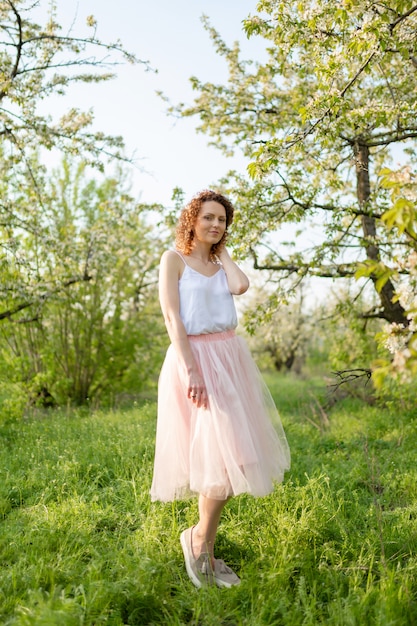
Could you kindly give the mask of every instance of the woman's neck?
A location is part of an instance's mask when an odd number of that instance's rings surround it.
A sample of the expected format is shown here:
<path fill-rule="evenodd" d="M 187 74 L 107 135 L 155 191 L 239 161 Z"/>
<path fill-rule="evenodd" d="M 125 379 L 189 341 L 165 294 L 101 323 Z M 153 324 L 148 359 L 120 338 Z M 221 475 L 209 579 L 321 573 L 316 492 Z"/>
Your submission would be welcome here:
<path fill-rule="evenodd" d="M 207 266 L 212 260 L 211 255 L 211 247 L 201 246 L 202 245 L 193 247 L 189 255 L 191 257 L 198 260 Z"/>

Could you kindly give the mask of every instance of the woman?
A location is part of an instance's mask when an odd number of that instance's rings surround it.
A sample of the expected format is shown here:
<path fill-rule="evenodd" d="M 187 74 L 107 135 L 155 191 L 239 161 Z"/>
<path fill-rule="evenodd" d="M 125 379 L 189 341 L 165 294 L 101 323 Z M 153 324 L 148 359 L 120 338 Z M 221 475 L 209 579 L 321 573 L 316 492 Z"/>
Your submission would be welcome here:
<path fill-rule="evenodd" d="M 286 439 L 274 403 L 242 338 L 235 335 L 237 319 L 233 296 L 245 293 L 249 286 L 248 278 L 231 259 L 225 247 L 228 226 L 232 223 L 234 209 L 229 200 L 215 191 L 201 191 L 183 210 L 178 221 L 175 250 L 166 251 L 161 258 L 159 290 L 161 306 L 171 343 L 160 374 L 158 397 L 158 416 L 154 471 L 151 495 L 153 500 L 169 501 L 199 494 L 199 523 L 180 534 L 188 576 L 197 587 L 214 584 L 229 587 L 240 583 L 238 576 L 220 559 L 214 559 L 214 545 L 221 512 L 229 497 L 246 492 L 258 497 L 272 492 L 274 481 L 281 481 L 290 464 L 290 455 Z"/>

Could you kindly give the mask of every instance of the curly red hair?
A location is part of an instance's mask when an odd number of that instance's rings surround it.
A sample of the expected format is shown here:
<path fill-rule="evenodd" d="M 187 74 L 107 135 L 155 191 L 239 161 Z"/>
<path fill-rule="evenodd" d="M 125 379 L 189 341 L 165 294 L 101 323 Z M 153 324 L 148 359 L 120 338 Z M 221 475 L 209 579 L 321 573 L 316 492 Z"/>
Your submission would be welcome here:
<path fill-rule="evenodd" d="M 212 246 L 210 253 L 212 259 L 221 252 L 225 245 L 227 237 L 227 229 L 233 221 L 234 209 L 233 205 L 226 197 L 219 193 L 211 190 L 203 190 L 194 196 L 181 212 L 176 229 L 176 237 L 175 241 L 177 249 L 185 255 L 190 255 L 192 248 L 192 244 L 194 236 L 194 224 L 204 202 L 209 201 L 214 201 L 219 203 L 225 208 L 226 216 L 226 229 L 220 241 Z"/>

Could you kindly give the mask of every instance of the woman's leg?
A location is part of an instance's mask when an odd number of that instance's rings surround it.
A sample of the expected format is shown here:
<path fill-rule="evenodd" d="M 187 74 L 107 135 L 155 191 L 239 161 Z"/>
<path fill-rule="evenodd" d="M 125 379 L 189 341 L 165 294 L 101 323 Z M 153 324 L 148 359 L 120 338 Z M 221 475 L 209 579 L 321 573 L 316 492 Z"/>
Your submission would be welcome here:
<path fill-rule="evenodd" d="M 228 500 L 218 500 L 210 498 L 200 494 L 199 499 L 199 523 L 193 528 L 192 535 L 192 545 L 194 556 L 197 559 L 201 553 L 209 553 L 212 560 L 212 565 L 214 568 L 214 545 L 221 513 Z"/>
<path fill-rule="evenodd" d="M 183 549 L 188 575 L 197 587 L 215 584 L 220 587 L 230 587 L 240 584 L 240 579 L 230 567 L 226 565 L 222 559 L 214 559 L 214 546 L 220 517 L 227 500 L 216 500 L 199 495 L 199 521 L 197 525 L 184 531 L 181 535 L 181 544 Z M 211 564 L 211 571 L 206 569 L 210 558 Z M 203 553 L 202 561 L 197 561 Z"/>

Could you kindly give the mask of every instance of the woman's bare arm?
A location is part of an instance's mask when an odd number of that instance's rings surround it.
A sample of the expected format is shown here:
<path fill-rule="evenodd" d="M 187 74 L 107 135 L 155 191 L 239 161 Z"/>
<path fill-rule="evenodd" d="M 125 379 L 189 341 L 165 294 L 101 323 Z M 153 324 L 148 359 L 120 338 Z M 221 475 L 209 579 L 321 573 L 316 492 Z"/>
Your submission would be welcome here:
<path fill-rule="evenodd" d="M 194 358 L 183 322 L 180 317 L 180 305 L 178 284 L 184 265 L 179 255 L 172 251 L 165 251 L 161 258 L 159 277 L 159 299 L 169 337 L 173 346 L 183 363 L 188 375 L 188 386 L 186 392 L 188 397 L 193 399 L 198 407 L 202 406 L 207 407 L 207 394 L 203 379 Z"/>
<path fill-rule="evenodd" d="M 249 280 L 246 275 L 231 258 L 226 248 L 224 248 L 220 254 L 219 258 L 222 264 L 227 277 L 228 285 L 231 293 L 235 295 L 240 295 L 246 292 L 249 287 Z"/>

